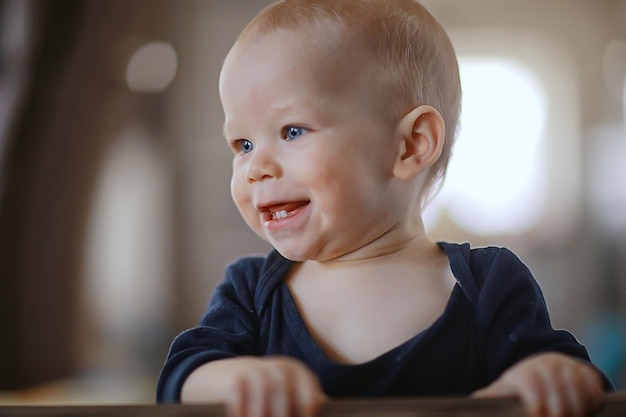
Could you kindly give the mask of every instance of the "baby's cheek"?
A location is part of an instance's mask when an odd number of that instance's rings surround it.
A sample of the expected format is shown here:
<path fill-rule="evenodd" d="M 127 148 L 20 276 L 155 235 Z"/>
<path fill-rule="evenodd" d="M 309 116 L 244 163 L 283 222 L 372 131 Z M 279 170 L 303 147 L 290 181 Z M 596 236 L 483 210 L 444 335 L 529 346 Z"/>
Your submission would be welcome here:
<path fill-rule="evenodd" d="M 254 209 L 251 198 L 248 193 L 243 190 L 242 187 L 237 185 L 233 180 L 231 183 L 231 196 L 234 203 L 236 207 L 243 217 L 246 218 L 250 215 L 246 213 Z"/>
<path fill-rule="evenodd" d="M 234 170 L 231 178 L 230 187 L 231 196 L 236 205 L 241 212 L 245 204 L 250 204 L 251 198 L 246 181 L 245 176 L 241 169 L 236 169 L 234 166 L 233 170 Z"/>

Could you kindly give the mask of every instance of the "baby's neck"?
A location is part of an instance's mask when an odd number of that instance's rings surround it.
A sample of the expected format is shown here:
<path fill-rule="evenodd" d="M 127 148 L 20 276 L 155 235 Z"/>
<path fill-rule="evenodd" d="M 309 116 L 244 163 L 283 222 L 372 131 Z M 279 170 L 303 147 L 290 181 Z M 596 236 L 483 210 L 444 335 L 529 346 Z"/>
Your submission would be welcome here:
<path fill-rule="evenodd" d="M 364 251 L 351 258 L 324 262 L 311 261 L 295 264 L 286 280 L 287 285 L 295 301 L 301 316 L 314 339 L 327 356 L 342 363 L 361 363 L 372 359 L 397 346 L 427 328 L 442 314 L 456 282 L 450 268 L 446 255 L 437 245 L 422 235 L 401 245 L 387 246 L 387 250 Z"/>
<path fill-rule="evenodd" d="M 441 251 L 436 243 L 430 240 L 424 233 L 401 239 L 380 239 L 373 243 L 340 257 L 328 260 L 313 260 L 305 261 L 309 268 L 313 268 L 321 272 L 343 271 L 364 268 L 385 267 L 407 263 L 414 265 L 419 264 L 425 265 L 440 255 Z"/>

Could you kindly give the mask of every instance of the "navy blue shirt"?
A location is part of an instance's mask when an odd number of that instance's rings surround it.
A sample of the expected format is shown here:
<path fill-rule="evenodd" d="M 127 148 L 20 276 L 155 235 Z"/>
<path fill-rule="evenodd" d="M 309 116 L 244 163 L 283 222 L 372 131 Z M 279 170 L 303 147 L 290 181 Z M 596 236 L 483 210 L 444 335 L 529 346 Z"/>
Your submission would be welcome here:
<path fill-rule="evenodd" d="M 326 356 L 308 331 L 284 280 L 293 263 L 274 251 L 266 257 L 249 257 L 241 259 L 228 266 L 224 281 L 216 288 L 199 326 L 181 333 L 173 342 L 158 381 L 157 402 L 179 402 L 183 382 L 194 369 L 209 361 L 243 355 L 289 355 L 306 363 L 318 377 L 325 393 L 331 398 L 360 397 L 466 395 L 489 384 L 520 359 L 541 352 L 558 352 L 589 361 L 586 349 L 567 331 L 553 329 L 541 290 L 527 267 L 509 250 L 495 247 L 472 248 L 467 244 L 438 243 L 449 259 L 452 271 L 457 281 L 443 314 L 429 327 L 406 342 L 370 361 L 354 365 L 341 364 L 330 359 Z M 611 382 L 604 376 L 605 389 L 612 390 Z"/>

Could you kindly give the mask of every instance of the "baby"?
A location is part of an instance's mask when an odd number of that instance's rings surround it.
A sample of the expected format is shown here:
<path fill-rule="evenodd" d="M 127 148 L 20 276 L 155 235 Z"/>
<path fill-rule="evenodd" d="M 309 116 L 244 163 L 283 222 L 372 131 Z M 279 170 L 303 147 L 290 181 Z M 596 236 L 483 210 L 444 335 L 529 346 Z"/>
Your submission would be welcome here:
<path fill-rule="evenodd" d="M 225 117 L 224 134 L 234 153 L 231 194 L 247 225 L 276 249 L 264 257 L 245 257 L 228 266 L 224 281 L 216 288 L 200 326 L 184 332 L 174 340 L 159 380 L 157 398 L 161 402 L 222 402 L 231 416 L 265 416 L 312 415 L 327 398 L 460 395 L 519 397 L 529 412 L 538 416 L 580 415 L 596 407 L 612 383 L 591 364 L 585 348 L 568 332 L 553 329 L 540 289 L 525 265 L 508 249 L 431 241 L 425 234 L 421 211 L 444 177 L 458 121 L 461 95 L 457 61 L 452 45 L 441 25 L 419 4 L 410 0 L 284 0 L 267 7 L 246 27 L 224 60 L 219 87 Z"/>

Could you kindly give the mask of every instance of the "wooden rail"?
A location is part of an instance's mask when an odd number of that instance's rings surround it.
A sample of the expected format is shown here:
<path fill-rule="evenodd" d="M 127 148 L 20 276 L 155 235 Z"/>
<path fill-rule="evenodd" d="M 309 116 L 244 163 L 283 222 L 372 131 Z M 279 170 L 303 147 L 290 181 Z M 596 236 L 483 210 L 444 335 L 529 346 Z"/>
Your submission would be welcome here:
<path fill-rule="evenodd" d="M 402 399 L 354 400 L 339 400 L 330 402 L 324 406 L 318 417 L 518 417 L 527 416 L 517 400 L 509 399 L 471 399 L 454 397 L 452 398 Z M 46 406 L 42 405 L 32 406 L 19 405 L 13 406 L 0 406 L 0 417 L 200 417 L 224 417 L 224 409 L 219 405 L 110 405 Z M 593 413 L 593 417 L 626 417 L 626 391 L 605 395 L 604 405 Z"/>

